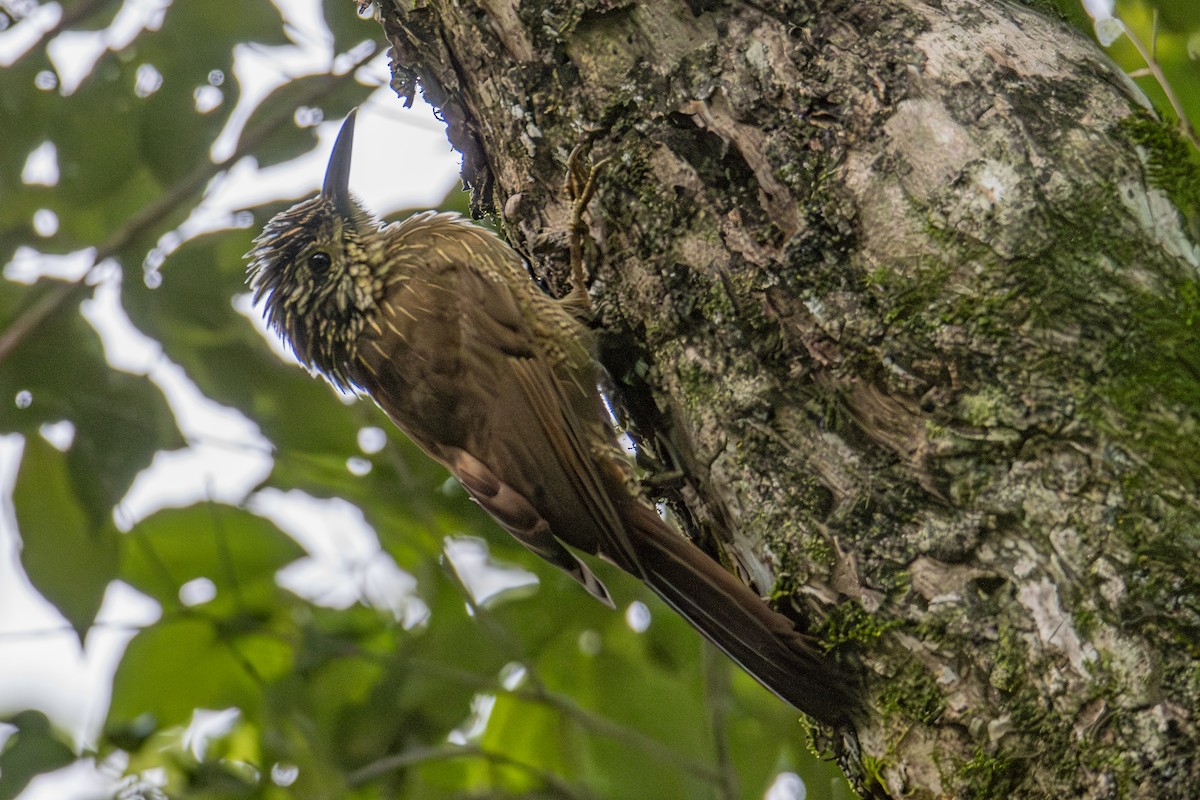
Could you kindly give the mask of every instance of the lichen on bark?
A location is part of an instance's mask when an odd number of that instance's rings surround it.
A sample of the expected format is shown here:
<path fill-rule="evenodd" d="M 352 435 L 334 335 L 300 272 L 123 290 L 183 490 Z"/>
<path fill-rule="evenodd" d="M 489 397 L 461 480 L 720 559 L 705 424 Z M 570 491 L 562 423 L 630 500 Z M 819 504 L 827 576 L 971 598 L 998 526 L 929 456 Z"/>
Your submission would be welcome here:
<path fill-rule="evenodd" d="M 989 0 L 753 3 L 482 2 L 470 7 L 432 0 L 383 6 L 399 86 L 415 78 L 446 119 L 478 211 L 495 214 L 550 287 L 565 288 L 569 201 L 561 189 L 567 155 L 581 142 L 608 160 L 589 219 L 588 261 L 599 324 L 619 346 L 617 374 L 636 370 L 681 451 L 689 487 L 676 498 L 756 585 L 868 678 L 876 714 L 858 733 L 862 752 L 841 751 L 851 776 L 899 797 L 1186 797 L 1200 781 L 1199 751 L 1200 489 L 1200 287 L 1195 163 L 1153 118 L 1137 91 L 1095 47 L 1065 25 L 1022 6 Z"/>

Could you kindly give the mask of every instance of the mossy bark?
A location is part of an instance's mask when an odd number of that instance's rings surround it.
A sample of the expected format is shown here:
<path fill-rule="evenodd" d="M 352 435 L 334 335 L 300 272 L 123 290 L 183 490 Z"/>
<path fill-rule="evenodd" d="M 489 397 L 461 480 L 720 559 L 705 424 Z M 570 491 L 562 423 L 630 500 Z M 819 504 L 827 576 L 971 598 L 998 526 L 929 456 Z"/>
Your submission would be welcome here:
<path fill-rule="evenodd" d="M 830 738 L 859 786 L 898 797 L 1191 797 L 1200 782 L 1200 566 L 1200 271 L 1193 216 L 1200 189 L 1188 155 L 1154 122 L 1126 78 L 1090 43 L 1059 21 L 998 0 L 834 0 L 770 4 L 693 0 L 646 3 L 486 0 L 471 4 L 429 0 L 381 4 L 399 92 L 421 88 L 446 121 L 478 213 L 494 213 L 551 290 L 565 288 L 570 202 L 561 185 L 569 152 L 582 142 L 606 162 L 588 219 L 587 263 L 610 366 L 625 384 L 648 450 L 669 438 L 687 481 L 669 494 L 693 533 L 830 644 L 832 656 L 863 672 L 876 713 L 858 733 L 859 753 Z"/>

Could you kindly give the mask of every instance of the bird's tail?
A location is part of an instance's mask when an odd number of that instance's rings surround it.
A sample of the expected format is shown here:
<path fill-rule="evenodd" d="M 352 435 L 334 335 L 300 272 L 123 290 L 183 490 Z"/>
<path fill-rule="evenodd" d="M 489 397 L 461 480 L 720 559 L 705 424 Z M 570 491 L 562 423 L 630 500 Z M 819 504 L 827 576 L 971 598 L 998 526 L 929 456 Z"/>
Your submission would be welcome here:
<path fill-rule="evenodd" d="M 673 531 L 652 509 L 638 502 L 630 505 L 625 519 L 639 534 L 632 537 L 639 561 L 639 574 L 660 597 L 759 682 L 782 699 L 821 722 L 838 727 L 859 718 L 862 707 L 861 695 L 847 671 L 837 669 L 810 638 L 799 632 L 788 618 L 770 608 L 760 597 L 692 543 Z"/>

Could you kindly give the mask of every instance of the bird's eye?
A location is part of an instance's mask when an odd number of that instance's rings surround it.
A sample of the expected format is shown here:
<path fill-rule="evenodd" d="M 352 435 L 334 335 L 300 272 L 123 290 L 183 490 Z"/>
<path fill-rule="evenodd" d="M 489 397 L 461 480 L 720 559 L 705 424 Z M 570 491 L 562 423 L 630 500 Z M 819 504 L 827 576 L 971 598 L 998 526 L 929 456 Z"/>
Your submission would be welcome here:
<path fill-rule="evenodd" d="M 331 258 L 326 252 L 316 252 L 308 257 L 308 265 L 316 277 L 323 277 L 328 271 L 331 265 Z"/>

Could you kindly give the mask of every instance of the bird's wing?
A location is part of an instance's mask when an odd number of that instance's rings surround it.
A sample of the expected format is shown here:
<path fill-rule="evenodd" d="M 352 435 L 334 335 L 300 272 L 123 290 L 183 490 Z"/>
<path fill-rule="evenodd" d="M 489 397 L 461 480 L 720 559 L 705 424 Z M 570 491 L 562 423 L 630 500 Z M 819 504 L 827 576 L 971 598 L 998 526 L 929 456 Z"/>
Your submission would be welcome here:
<path fill-rule="evenodd" d="M 546 498 L 547 503 L 568 503 L 590 531 L 553 530 L 558 537 L 589 552 L 598 552 L 632 574 L 642 577 L 638 560 L 612 496 L 614 487 L 622 488 L 620 475 L 602 475 L 603 464 L 594 451 L 596 433 L 601 434 L 595 367 L 590 353 L 573 330 L 579 324 L 551 303 L 536 303 L 534 313 L 561 314 L 561 320 L 545 320 L 547 324 L 562 322 L 561 337 L 551 343 L 558 352 L 548 352 L 535 335 L 524 313 L 518 291 L 536 292 L 536 288 L 498 282 L 469 269 L 459 275 L 459 291 L 474 309 L 485 313 L 469 315 L 470 329 L 464 331 L 463 347 L 498 348 L 503 355 L 502 374 L 497 376 L 497 386 L 512 387 L 520 394 L 519 418 L 509 421 L 529 443 L 527 451 L 554 463 L 514 464 L 509 467 L 535 469 L 543 476 L 550 475 L 561 485 L 553 490 L 570 496 Z M 500 476 L 534 508 L 532 486 L 521 492 L 510 484 L 525 475 Z"/>
<path fill-rule="evenodd" d="M 532 335 L 506 286 L 478 276 L 467 263 L 439 273 L 431 272 L 395 283 L 380 305 L 381 317 L 360 343 L 361 369 L 357 382 L 412 440 L 454 475 L 475 501 L 528 549 L 568 573 L 600 601 L 614 605 L 602 582 L 555 535 L 544 510 L 535 506 L 530 478 L 544 472 L 557 477 L 561 466 L 535 463 L 558 446 L 536 445 L 551 435 L 540 422 L 531 422 L 530 406 L 517 384 L 510 363 L 532 362 L 536 357 Z M 479 433 L 505 426 L 520 432 L 515 438 L 510 430 L 481 441 Z M 499 414 L 495 408 L 514 409 L 512 414 Z"/>
<path fill-rule="evenodd" d="M 526 498 L 502 480 L 483 463 L 466 451 L 456 448 L 443 448 L 442 461 L 475 501 L 515 538 L 531 551 L 564 571 L 576 580 L 591 594 L 609 607 L 616 607 L 605 585 L 552 533 L 548 522 Z"/>
<path fill-rule="evenodd" d="M 550 437 L 559 467 L 572 484 L 576 501 L 580 503 L 604 538 L 594 547 L 596 551 L 635 576 L 644 577 L 640 564 L 612 495 L 613 484 L 620 486 L 620 476 L 612 476 L 606 481 L 600 472 L 601 466 L 586 437 L 587 427 L 595 423 L 578 419 L 572 410 L 562 384 L 548 376 L 543 366 L 534 361 L 521 360 L 511 363 L 515 376 L 525 393 L 534 414 Z"/>

